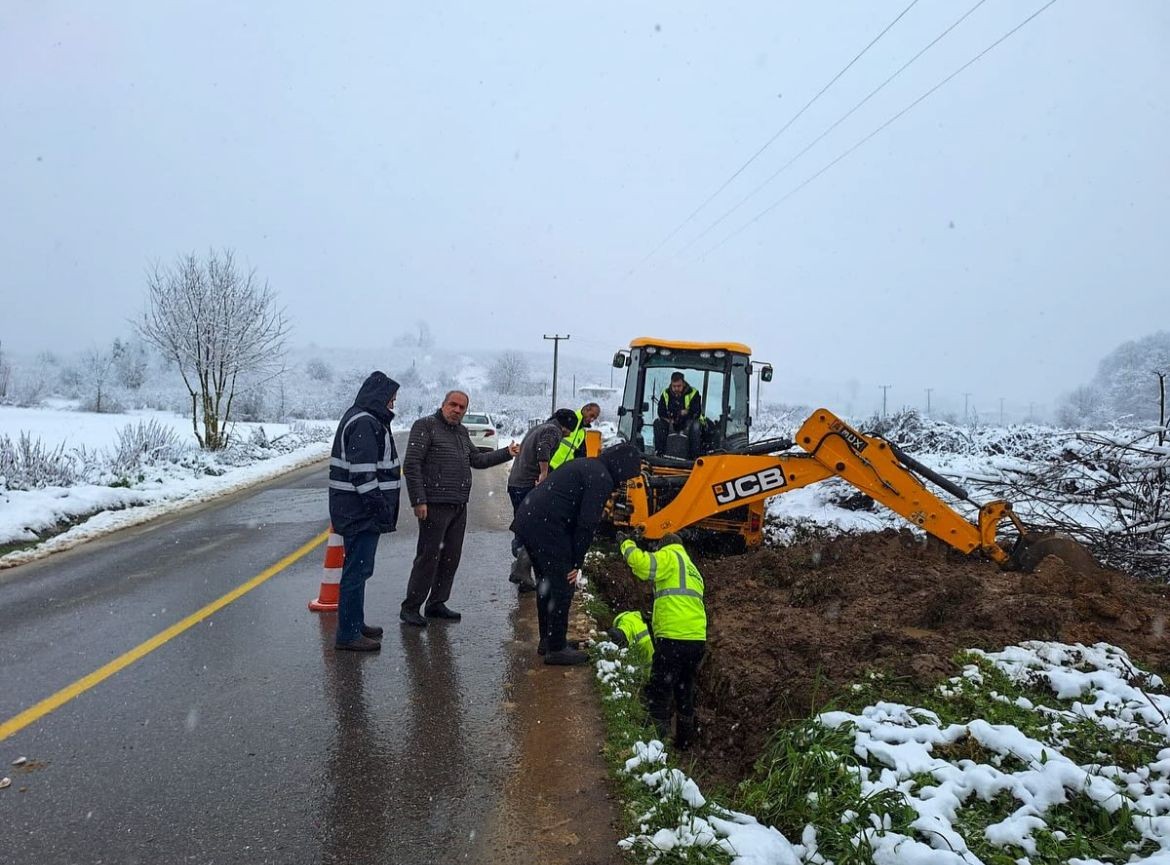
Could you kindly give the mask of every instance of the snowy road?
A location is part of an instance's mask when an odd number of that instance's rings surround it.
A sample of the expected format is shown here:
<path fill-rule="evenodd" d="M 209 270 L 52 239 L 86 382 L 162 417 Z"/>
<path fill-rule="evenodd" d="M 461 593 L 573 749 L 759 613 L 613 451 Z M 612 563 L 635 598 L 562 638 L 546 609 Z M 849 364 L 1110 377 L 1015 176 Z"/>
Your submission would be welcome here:
<path fill-rule="evenodd" d="M 324 469 L 317 467 L 224 502 L 115 536 L 0 574 L 0 725 L 73 684 L 80 693 L 0 740 L 0 774 L 12 776 L 12 786 L 0 792 L 1 862 L 404 862 L 491 861 L 482 839 L 497 836 L 501 792 L 522 758 L 515 707 L 505 699 L 532 671 L 531 647 L 516 642 L 517 627 L 528 630 L 507 577 L 510 508 L 504 490 L 506 468 L 476 473 L 469 532 L 451 606 L 465 614 L 462 623 L 433 623 L 423 632 L 399 626 L 396 616 L 414 547 L 415 521 L 405 509 L 398 533 L 383 538 L 377 572 L 367 588 L 367 621 L 387 627 L 383 652 L 373 656 L 332 651 L 332 618 L 305 609 L 319 588 L 323 548 L 318 546 L 233 602 L 89 689 L 85 677 L 273 566 L 318 536 L 327 521 Z"/>

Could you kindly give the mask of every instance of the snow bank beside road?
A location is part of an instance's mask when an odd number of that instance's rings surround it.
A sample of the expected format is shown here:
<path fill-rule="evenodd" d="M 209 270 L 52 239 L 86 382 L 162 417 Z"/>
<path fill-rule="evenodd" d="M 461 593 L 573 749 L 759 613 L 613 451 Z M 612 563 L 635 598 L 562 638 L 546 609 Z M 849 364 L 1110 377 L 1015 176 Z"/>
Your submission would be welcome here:
<path fill-rule="evenodd" d="M 93 477 L 72 486 L 37 486 L 26 489 L 8 489 L 0 478 L 0 545 L 35 544 L 0 556 L 0 569 L 36 559 L 106 534 L 241 490 L 328 457 L 333 424 L 324 422 L 316 425 L 235 424 L 237 444 L 224 451 L 210 454 L 190 445 L 170 460 L 145 459 L 124 477 Z M 139 412 L 127 415 L 100 415 L 59 409 L 23 409 L 0 406 L 0 436 L 15 441 L 23 434 L 75 460 L 83 452 L 88 460 L 114 446 L 125 426 L 146 422 L 190 433 L 190 420 L 163 412 Z M 109 474 L 100 467 L 93 470 L 93 475 Z"/>

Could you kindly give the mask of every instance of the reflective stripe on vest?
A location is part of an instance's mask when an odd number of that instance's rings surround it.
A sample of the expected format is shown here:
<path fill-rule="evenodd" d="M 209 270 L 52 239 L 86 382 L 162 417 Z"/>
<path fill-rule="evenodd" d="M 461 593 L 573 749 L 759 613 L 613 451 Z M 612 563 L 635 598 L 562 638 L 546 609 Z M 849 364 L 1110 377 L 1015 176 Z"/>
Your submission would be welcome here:
<path fill-rule="evenodd" d="M 685 411 L 689 411 L 689 406 L 694 397 L 698 395 L 697 389 L 690 387 L 686 394 L 683 397 L 683 408 Z M 670 388 L 669 386 L 664 390 L 661 398 L 669 403 L 670 393 Z"/>
<path fill-rule="evenodd" d="M 550 470 L 554 469 L 566 462 L 575 458 L 577 450 L 584 440 L 585 430 L 582 425 L 583 418 L 580 411 L 576 411 L 577 424 L 574 430 L 567 436 L 562 438 L 556 450 L 550 459 L 549 464 Z"/>
<path fill-rule="evenodd" d="M 374 463 L 350 463 L 346 457 L 345 433 L 354 421 L 362 417 L 378 418 L 368 412 L 358 412 L 348 420 L 341 434 L 341 443 L 342 457 L 330 457 L 330 469 L 339 469 L 351 477 L 353 473 L 373 473 L 393 471 L 399 469 L 401 464 L 400 458 L 384 459 Z M 402 485 L 400 479 L 380 480 L 376 478 L 356 486 L 351 480 L 329 479 L 328 486 L 332 489 L 360 494 L 368 493 L 375 489 L 396 490 Z M 393 452 L 390 430 L 385 430 L 384 454 L 388 456 Z"/>
<path fill-rule="evenodd" d="M 669 596 L 687 596 L 699 598 L 703 597 L 702 593 L 693 589 L 687 588 L 687 574 L 685 562 L 681 554 L 676 551 L 674 553 L 677 563 L 679 575 L 679 587 L 654 591 L 654 598 Z M 653 577 L 655 561 L 652 558 L 651 574 Z"/>

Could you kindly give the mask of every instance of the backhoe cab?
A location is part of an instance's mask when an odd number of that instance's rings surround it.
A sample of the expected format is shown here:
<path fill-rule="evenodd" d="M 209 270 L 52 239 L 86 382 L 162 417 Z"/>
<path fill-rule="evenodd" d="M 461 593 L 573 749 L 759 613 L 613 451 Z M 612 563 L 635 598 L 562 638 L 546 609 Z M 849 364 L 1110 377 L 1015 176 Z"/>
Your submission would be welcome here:
<path fill-rule="evenodd" d="M 747 445 L 751 421 L 749 410 L 752 367 L 749 347 L 739 343 L 699 343 L 641 337 L 632 341 L 629 349 L 616 352 L 613 367 L 627 369 L 622 402 L 618 410 L 618 432 L 623 439 L 639 445 L 645 453 L 692 459 L 702 454 L 720 451 L 734 451 Z M 699 419 L 696 440 L 687 451 L 685 435 L 669 436 L 663 454 L 656 454 L 653 427 L 658 415 L 658 406 L 675 372 L 682 373 L 688 385 L 699 393 L 703 410 Z M 768 382 L 772 376 L 771 366 L 761 365 L 760 378 Z"/>

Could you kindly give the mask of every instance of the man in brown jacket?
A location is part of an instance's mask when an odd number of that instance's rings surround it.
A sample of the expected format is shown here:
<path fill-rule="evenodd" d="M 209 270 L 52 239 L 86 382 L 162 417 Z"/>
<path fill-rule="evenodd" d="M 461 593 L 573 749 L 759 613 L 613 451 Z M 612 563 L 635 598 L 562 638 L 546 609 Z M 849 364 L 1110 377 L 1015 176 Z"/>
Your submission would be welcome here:
<path fill-rule="evenodd" d="M 515 444 L 482 454 L 471 444 L 467 429 L 461 423 L 469 402 L 468 394 L 454 389 L 447 393 L 439 410 L 432 415 L 417 420 L 411 428 L 402 470 L 412 508 L 419 521 L 418 541 L 406 596 L 401 606 L 400 618 L 403 623 L 420 627 L 427 626 L 426 617 L 458 621 L 462 616 L 446 606 L 460 560 L 467 519 L 466 508 L 472 483 L 471 468 L 484 469 L 506 462 L 516 455 L 520 446 Z"/>

